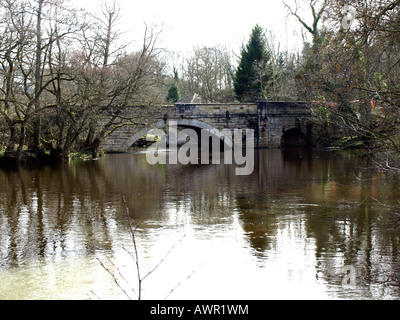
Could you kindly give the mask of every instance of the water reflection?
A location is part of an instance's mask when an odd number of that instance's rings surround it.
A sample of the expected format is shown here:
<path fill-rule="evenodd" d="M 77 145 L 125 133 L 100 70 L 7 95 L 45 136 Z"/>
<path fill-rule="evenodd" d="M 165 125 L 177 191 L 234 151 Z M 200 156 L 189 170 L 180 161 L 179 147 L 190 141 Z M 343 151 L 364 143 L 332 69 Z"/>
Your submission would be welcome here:
<path fill-rule="evenodd" d="M 139 226 L 138 234 L 143 256 L 143 264 L 150 267 L 185 235 L 185 240 L 163 266 L 163 271 L 148 281 L 147 296 L 152 297 L 153 290 L 165 296 L 174 285 L 169 279 L 180 279 L 196 269 L 196 273 L 174 294 L 173 298 L 236 298 L 240 299 L 278 297 L 305 298 L 304 287 L 312 298 L 398 298 L 399 234 L 391 228 L 389 209 L 373 199 L 389 205 L 396 205 L 400 192 L 399 180 L 366 168 L 363 158 L 348 153 L 334 152 L 263 150 L 257 154 L 255 172 L 250 176 L 236 176 L 234 166 L 222 165 L 171 166 L 165 165 L 149 166 L 143 153 L 115 155 L 93 162 L 78 162 L 40 169 L 26 168 L 0 171 L 0 279 L 4 285 L 0 290 L 0 298 L 61 298 L 83 298 L 92 285 L 102 295 L 120 297 L 104 271 L 102 277 L 97 257 L 117 260 L 129 269 L 129 263 L 121 258 L 122 246 L 131 247 L 121 196 L 126 195 L 131 216 Z M 55 270 L 64 270 L 56 277 L 71 284 L 68 288 L 61 287 L 59 291 L 27 286 L 14 290 L 16 274 L 27 281 L 34 279 L 44 284 Z M 354 266 L 357 271 L 357 286 L 352 290 L 344 290 L 341 285 L 344 265 Z M 70 277 L 72 270 L 79 270 L 81 277 Z M 77 279 L 90 279 L 84 286 Z M 239 274 L 247 274 L 244 281 Z"/>

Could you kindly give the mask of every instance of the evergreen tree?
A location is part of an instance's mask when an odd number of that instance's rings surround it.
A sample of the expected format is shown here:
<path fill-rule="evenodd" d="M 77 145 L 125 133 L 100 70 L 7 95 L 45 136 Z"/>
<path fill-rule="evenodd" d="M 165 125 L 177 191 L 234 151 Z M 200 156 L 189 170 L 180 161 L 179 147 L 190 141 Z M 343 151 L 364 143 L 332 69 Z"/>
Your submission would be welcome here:
<path fill-rule="evenodd" d="M 168 94 L 166 100 L 170 103 L 175 103 L 180 100 L 180 94 L 179 89 L 176 83 L 174 83 L 176 82 L 172 83 L 168 90 Z"/>
<path fill-rule="evenodd" d="M 234 87 L 236 99 L 242 102 L 253 102 L 259 100 L 264 100 L 265 98 L 264 92 L 265 90 L 264 86 L 268 79 L 267 64 L 270 59 L 270 55 L 266 48 L 266 40 L 263 28 L 257 24 L 253 29 L 247 46 L 242 48 L 241 57 L 234 79 Z"/>
<path fill-rule="evenodd" d="M 178 85 L 179 85 L 179 78 L 177 70 L 174 67 L 174 75 L 173 80 L 168 90 L 168 95 L 167 93 L 166 101 L 170 103 L 174 103 L 180 100 L 181 97 Z"/>

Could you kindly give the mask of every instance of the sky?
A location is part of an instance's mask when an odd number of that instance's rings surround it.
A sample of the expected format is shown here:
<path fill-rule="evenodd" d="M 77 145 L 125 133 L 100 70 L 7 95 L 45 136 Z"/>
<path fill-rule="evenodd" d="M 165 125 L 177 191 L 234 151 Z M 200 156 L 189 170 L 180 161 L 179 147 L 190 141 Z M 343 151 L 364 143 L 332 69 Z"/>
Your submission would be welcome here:
<path fill-rule="evenodd" d="M 127 32 L 123 35 L 128 42 L 134 40 L 133 44 L 139 44 L 143 36 L 145 22 L 149 25 L 156 24 L 163 28 L 158 46 L 174 52 L 178 52 L 184 55 L 190 52 L 194 46 L 207 46 L 222 45 L 239 53 L 241 45 L 247 42 L 252 29 L 257 23 L 268 30 L 272 30 L 277 36 L 281 43 L 281 47 L 290 49 L 298 47 L 297 40 L 301 35 L 294 36 L 292 31 L 300 28 L 295 21 L 287 18 L 287 14 L 281 0 L 200 0 L 196 1 L 190 0 L 117 0 L 121 8 L 122 16 L 120 22 L 120 29 Z M 103 0 L 71 0 L 72 4 L 78 8 L 84 8 L 92 12 L 100 12 Z"/>

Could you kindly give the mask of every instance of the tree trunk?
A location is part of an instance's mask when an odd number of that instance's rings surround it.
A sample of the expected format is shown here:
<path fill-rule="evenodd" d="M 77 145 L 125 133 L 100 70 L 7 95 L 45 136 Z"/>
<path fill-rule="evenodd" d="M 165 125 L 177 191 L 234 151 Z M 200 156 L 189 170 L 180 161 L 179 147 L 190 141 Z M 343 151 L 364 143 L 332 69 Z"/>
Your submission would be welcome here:
<path fill-rule="evenodd" d="M 25 131 L 26 127 L 25 123 L 22 123 L 21 125 L 20 134 L 19 145 L 17 151 L 17 156 L 18 160 L 21 160 L 22 158 L 22 153 L 25 142 Z"/>
<path fill-rule="evenodd" d="M 5 153 L 6 158 L 9 157 L 11 157 L 15 155 L 15 146 L 17 139 L 17 131 L 14 124 L 13 126 L 10 126 L 10 135 L 8 143 L 6 148 Z"/>
<path fill-rule="evenodd" d="M 89 126 L 89 129 L 87 137 L 85 143 L 85 148 L 91 148 L 91 146 L 92 146 L 95 134 L 95 121 L 93 120 L 91 120 L 91 122 Z"/>
<path fill-rule="evenodd" d="M 35 70 L 35 96 L 36 100 L 34 108 L 35 108 L 35 113 L 40 107 L 40 102 L 38 98 L 42 80 L 41 81 L 42 51 L 42 33 L 41 35 L 42 12 L 43 4 L 44 0 L 38 0 L 37 20 L 36 31 L 36 47 Z M 33 151 L 38 154 L 40 149 L 41 127 L 41 117 L 38 113 L 35 118 L 34 122 L 33 145 Z"/>

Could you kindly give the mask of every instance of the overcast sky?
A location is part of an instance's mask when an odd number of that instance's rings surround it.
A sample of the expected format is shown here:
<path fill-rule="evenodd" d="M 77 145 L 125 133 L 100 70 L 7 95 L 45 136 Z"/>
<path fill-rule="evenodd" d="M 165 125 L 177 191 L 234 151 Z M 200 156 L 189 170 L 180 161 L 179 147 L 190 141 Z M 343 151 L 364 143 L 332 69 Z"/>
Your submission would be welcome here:
<path fill-rule="evenodd" d="M 128 41 L 136 40 L 139 44 L 143 34 L 144 22 L 149 25 L 154 24 L 163 25 L 163 31 L 160 39 L 159 46 L 176 52 L 187 53 L 195 46 L 212 46 L 218 44 L 226 46 L 231 49 L 239 51 L 241 44 L 247 40 L 252 29 L 256 23 L 269 30 L 273 30 L 277 35 L 283 46 L 291 48 L 295 46 L 293 34 L 294 27 L 300 28 L 295 25 L 295 20 L 286 20 L 287 14 L 281 0 L 200 0 L 196 1 L 190 0 L 118 0 L 122 13 L 120 29 L 127 31 L 125 35 Z M 104 0 L 70 0 L 79 8 L 84 8 L 92 12 L 99 11 Z"/>

